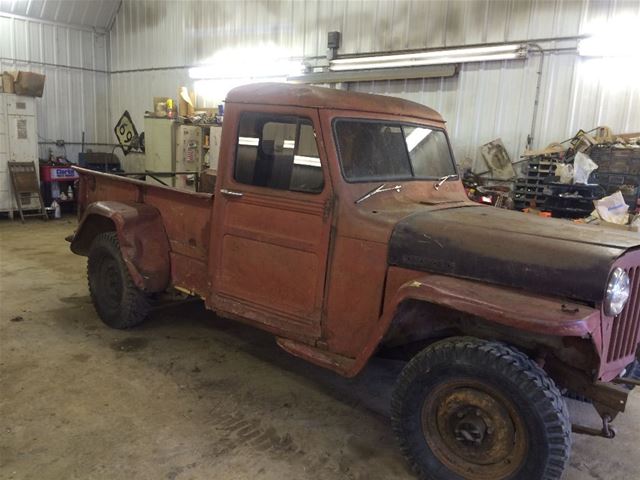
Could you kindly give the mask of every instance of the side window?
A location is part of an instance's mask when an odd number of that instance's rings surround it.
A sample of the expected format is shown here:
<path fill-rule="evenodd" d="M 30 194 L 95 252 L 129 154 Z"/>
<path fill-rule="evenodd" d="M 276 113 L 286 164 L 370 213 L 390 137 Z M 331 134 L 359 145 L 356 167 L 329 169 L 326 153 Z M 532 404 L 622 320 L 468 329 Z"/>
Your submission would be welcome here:
<path fill-rule="evenodd" d="M 235 180 L 241 183 L 277 189 L 313 193 L 320 193 L 325 185 L 312 124 L 308 119 L 294 117 L 252 113 L 246 113 L 241 116 L 239 127 L 234 174 Z"/>

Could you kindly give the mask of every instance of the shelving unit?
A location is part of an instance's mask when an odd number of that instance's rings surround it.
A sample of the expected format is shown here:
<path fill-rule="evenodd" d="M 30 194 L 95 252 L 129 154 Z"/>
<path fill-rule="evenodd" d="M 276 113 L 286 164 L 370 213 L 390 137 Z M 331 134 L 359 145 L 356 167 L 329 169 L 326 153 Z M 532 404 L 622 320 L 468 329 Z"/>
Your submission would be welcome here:
<path fill-rule="evenodd" d="M 40 174 L 43 196 L 45 205 L 49 206 L 54 199 L 59 203 L 63 213 L 74 213 L 76 205 L 76 197 L 77 193 L 74 187 L 74 182 L 79 178 L 77 172 L 71 168 L 63 165 L 56 166 L 44 165 L 40 165 Z M 61 192 L 67 193 L 69 186 L 73 191 L 73 199 L 67 199 L 63 200 L 59 198 Z"/>
<path fill-rule="evenodd" d="M 524 169 L 525 176 L 516 180 L 514 191 L 514 200 L 515 208 L 521 210 L 525 208 L 542 206 L 546 197 L 545 192 L 544 181 L 549 175 L 554 175 L 557 165 L 559 159 L 547 156 L 537 156 L 531 158 Z"/>
<path fill-rule="evenodd" d="M 202 147 L 203 153 L 203 162 L 206 168 L 217 170 L 222 126 L 220 125 L 211 125 L 207 124 L 201 126 L 203 130 L 203 143 Z"/>
<path fill-rule="evenodd" d="M 637 211 L 640 191 L 640 147 L 620 147 L 613 145 L 595 145 L 590 152 L 590 156 L 599 168 L 593 172 L 589 180 L 602 186 L 608 195 L 620 190 L 631 211 Z"/>

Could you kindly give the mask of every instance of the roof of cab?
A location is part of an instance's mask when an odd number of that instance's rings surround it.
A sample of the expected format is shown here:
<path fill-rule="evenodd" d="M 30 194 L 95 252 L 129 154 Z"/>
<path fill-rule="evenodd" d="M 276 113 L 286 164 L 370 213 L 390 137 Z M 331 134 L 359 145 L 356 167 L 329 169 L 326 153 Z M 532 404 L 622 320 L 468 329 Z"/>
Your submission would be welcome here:
<path fill-rule="evenodd" d="M 280 105 L 360 111 L 415 117 L 440 122 L 444 122 L 440 114 L 434 110 L 418 103 L 398 98 L 387 96 L 354 92 L 300 84 L 274 83 L 255 83 L 234 88 L 227 94 L 226 103 L 236 103 Z"/>

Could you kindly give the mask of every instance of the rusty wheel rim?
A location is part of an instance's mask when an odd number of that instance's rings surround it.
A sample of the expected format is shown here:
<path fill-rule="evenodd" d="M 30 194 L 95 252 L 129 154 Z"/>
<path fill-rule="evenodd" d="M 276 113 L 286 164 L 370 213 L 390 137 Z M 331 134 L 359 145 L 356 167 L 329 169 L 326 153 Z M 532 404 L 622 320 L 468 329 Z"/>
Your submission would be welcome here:
<path fill-rule="evenodd" d="M 438 460 L 450 470 L 465 479 L 484 480 L 494 480 L 510 478 L 519 470 L 525 460 L 528 447 L 524 421 L 516 409 L 514 403 L 493 387 L 473 379 L 460 379 L 443 383 L 428 393 L 423 405 L 421 416 L 423 432 L 427 444 Z"/>

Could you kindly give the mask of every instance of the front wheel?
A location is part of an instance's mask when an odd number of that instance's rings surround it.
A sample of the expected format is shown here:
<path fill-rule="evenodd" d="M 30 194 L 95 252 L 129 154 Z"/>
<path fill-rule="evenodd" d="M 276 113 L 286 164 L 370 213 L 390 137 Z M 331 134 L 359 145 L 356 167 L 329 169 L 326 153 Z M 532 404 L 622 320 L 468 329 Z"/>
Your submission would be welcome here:
<path fill-rule="evenodd" d="M 561 478 L 569 457 L 571 429 L 566 405 L 559 390 L 542 369 L 522 353 L 503 344 L 471 338 L 454 338 L 435 343 L 421 352 L 408 363 L 400 374 L 392 399 L 392 423 L 404 454 L 421 478 L 435 480 L 469 479 L 478 480 L 505 480 L 509 479 L 552 480 Z"/>
<path fill-rule="evenodd" d="M 98 314 L 104 323 L 112 328 L 123 329 L 134 327 L 143 321 L 147 315 L 150 307 L 149 296 L 135 286 L 122 257 L 116 233 L 111 231 L 97 235 L 91 245 L 88 258 L 88 281 L 91 298 Z"/>

